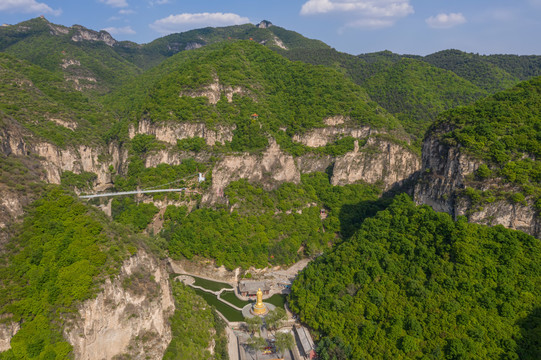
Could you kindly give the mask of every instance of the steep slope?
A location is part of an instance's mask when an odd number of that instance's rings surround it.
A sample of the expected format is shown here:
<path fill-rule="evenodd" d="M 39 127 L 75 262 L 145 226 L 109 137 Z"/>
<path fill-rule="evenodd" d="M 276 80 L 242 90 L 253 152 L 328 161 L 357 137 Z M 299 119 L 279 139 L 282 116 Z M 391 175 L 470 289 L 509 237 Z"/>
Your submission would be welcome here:
<path fill-rule="evenodd" d="M 517 77 L 513 76 L 502 68 L 489 61 L 484 57 L 477 54 L 467 53 L 457 50 L 444 50 L 424 57 L 423 60 L 438 67 L 455 72 L 458 75 L 468 80 L 482 89 L 492 93 L 506 89 L 514 85 L 521 80 Z"/>
<path fill-rule="evenodd" d="M 540 181 L 540 130 L 541 78 L 522 83 L 511 89 L 494 95 L 471 106 L 458 109 L 442 114 L 437 124 L 432 128 L 423 145 L 423 175 L 415 189 L 415 200 L 419 203 L 431 204 L 437 211 L 444 211 L 456 215 L 467 215 L 471 221 L 486 224 L 499 224 L 524 231 L 537 237 L 541 237 L 541 228 L 538 215 L 541 192 Z"/>
<path fill-rule="evenodd" d="M 137 48 L 124 46 L 117 47 L 116 50 L 125 57 L 143 69 L 149 69 L 169 57 L 179 52 L 199 48 L 207 45 L 230 40 L 252 40 L 273 49 L 293 50 L 298 49 L 329 49 L 329 46 L 318 40 L 309 39 L 293 31 L 287 30 L 264 20 L 256 25 L 250 24 L 222 27 L 197 29 L 165 36 Z"/>
<path fill-rule="evenodd" d="M 105 93 L 118 86 L 125 81 L 140 73 L 139 69 L 116 52 L 114 47 L 123 46 L 104 31 L 98 32 L 77 25 L 66 27 L 50 23 L 44 18 L 36 18 L 14 25 L 0 27 L 0 51 L 8 53 L 30 62 L 61 76 L 75 89 L 92 94 L 100 94 Z"/>
<path fill-rule="evenodd" d="M 294 282 L 289 300 L 290 308 L 299 314 L 302 321 L 308 324 L 319 337 L 318 351 L 321 358 L 356 359 L 389 359 L 434 357 L 447 359 L 468 358 L 490 359 L 503 358 L 537 359 L 541 353 L 539 338 L 539 309 L 541 305 L 541 242 L 529 235 L 501 227 L 488 227 L 467 223 L 463 217 L 455 223 L 449 215 L 435 212 L 427 206 L 416 207 L 406 195 L 399 195 L 386 210 L 365 221 L 355 235 L 307 266 Z"/>
<path fill-rule="evenodd" d="M 408 132 L 416 135 L 420 142 L 426 131 L 436 118 L 439 113 L 452 108 L 468 104 L 488 94 L 476 86 L 451 72 L 440 69 L 418 60 L 410 59 L 402 59 L 377 73 L 365 81 L 362 85 L 367 91 L 372 99 L 397 117 Z"/>
<path fill-rule="evenodd" d="M 232 41 L 178 54 L 145 74 L 114 97 L 112 102 L 129 113 L 130 118 L 142 119 L 147 118 L 154 122 L 166 121 L 203 122 L 207 124 L 230 124 L 261 134 L 267 131 L 274 133 L 284 132 L 289 137 L 298 132 L 304 132 L 312 128 L 325 126 L 323 119 L 340 115 L 355 125 L 366 125 L 391 130 L 401 128 L 395 119 L 369 99 L 364 91 L 336 71 L 289 61 L 253 41 Z M 232 142 L 233 150 L 245 150 L 250 149 L 234 136 Z M 246 122 L 254 113 L 257 114 L 257 129 Z"/>
<path fill-rule="evenodd" d="M 89 144 L 99 140 L 111 122 L 111 116 L 105 113 L 100 105 L 94 101 L 89 99 L 74 89 L 58 74 L 44 69 L 0 52 L 0 91 L 2 98 L 0 109 L 2 118 L 10 117 L 40 138 L 44 139 L 61 146 L 68 144 L 81 143 Z"/>

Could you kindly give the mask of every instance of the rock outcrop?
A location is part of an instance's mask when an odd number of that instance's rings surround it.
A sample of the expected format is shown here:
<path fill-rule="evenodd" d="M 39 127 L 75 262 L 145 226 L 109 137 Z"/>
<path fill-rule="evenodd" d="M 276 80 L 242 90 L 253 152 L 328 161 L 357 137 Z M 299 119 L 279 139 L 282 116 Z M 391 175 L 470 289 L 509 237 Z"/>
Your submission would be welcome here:
<path fill-rule="evenodd" d="M 354 151 L 337 158 L 334 165 L 331 181 L 332 185 L 344 185 L 354 183 L 360 181 L 372 184 L 379 183 L 383 185 L 384 189 L 388 189 L 398 184 L 409 177 L 420 169 L 421 164 L 419 158 L 416 154 L 402 146 L 392 142 L 374 137 L 370 137 L 362 148 L 359 148 L 358 143 L 356 142 Z"/>
<path fill-rule="evenodd" d="M 471 187 L 477 190 L 485 191 L 490 189 L 496 190 L 503 185 L 499 181 L 485 182 L 472 181 L 472 175 L 483 162 L 474 158 L 463 152 L 459 146 L 451 146 L 444 143 L 439 139 L 438 133 L 434 133 L 424 140 L 422 154 L 422 167 L 421 174 L 414 188 L 413 195 L 416 203 L 429 205 L 437 211 L 447 212 L 456 218 L 460 216 L 467 216 L 470 222 L 487 225 L 502 225 L 508 228 L 520 230 L 541 239 L 541 221 L 532 204 L 511 202 L 503 197 L 491 202 L 486 202 L 480 205 L 474 205 L 469 198 L 461 195 L 461 191 L 467 187 Z M 506 191 L 512 193 L 514 189 L 510 187 Z M 444 132 L 449 130 L 444 128 Z"/>
<path fill-rule="evenodd" d="M 33 146 L 33 150 L 40 156 L 44 158 L 43 166 L 46 171 L 46 181 L 57 184 L 60 184 L 61 176 L 63 171 L 71 171 L 75 173 L 80 173 L 84 171 L 97 174 L 97 181 L 95 186 L 102 189 L 111 183 L 111 176 L 110 165 L 116 171 L 124 164 L 127 157 L 127 152 L 114 144 L 110 144 L 108 148 L 96 148 L 83 145 L 62 149 L 50 143 L 41 142 Z M 101 155 L 107 155 L 110 161 L 101 162 L 98 160 Z"/>
<path fill-rule="evenodd" d="M 326 127 L 313 129 L 301 135 L 294 135 L 293 140 L 294 141 L 298 142 L 310 147 L 321 147 L 333 142 L 341 137 L 350 136 L 359 139 L 366 138 L 378 132 L 366 126 L 362 127 L 330 126 Z"/>
<path fill-rule="evenodd" d="M 212 186 L 209 192 L 203 196 L 203 201 L 210 202 L 217 200 L 223 196 L 223 192 L 225 188 L 230 182 L 242 179 L 247 179 L 248 181 L 261 183 L 265 187 L 269 189 L 275 187 L 284 182 L 300 183 L 300 173 L 292 156 L 283 152 L 275 141 L 271 139 L 270 144 L 266 151 L 261 155 L 256 155 L 246 154 L 238 156 L 227 156 L 218 163 L 213 170 L 212 181 Z"/>
<path fill-rule="evenodd" d="M 153 123 L 149 120 L 144 119 L 139 122 L 137 127 L 131 126 L 129 130 L 129 135 L 130 139 L 139 134 L 156 135 L 156 139 L 173 145 L 177 145 L 177 140 L 196 137 L 204 138 L 207 144 L 211 146 L 216 144 L 217 142 L 224 143 L 232 140 L 235 126 L 216 125 L 212 129 L 203 123 Z"/>
<path fill-rule="evenodd" d="M 13 336 L 17 333 L 20 328 L 20 327 L 19 323 L 15 323 L 12 322 L 8 323 L 0 323 L 0 352 L 8 351 L 11 347 L 10 343 Z"/>
<path fill-rule="evenodd" d="M 141 250 L 125 262 L 122 267 L 119 275 L 113 281 L 107 279 L 102 290 L 95 299 L 88 300 L 83 303 L 79 311 L 80 319 L 66 329 L 64 335 L 73 347 L 74 358 L 84 360 L 94 360 L 111 359 L 117 356 L 125 355 L 132 359 L 161 359 L 172 337 L 168 320 L 174 311 L 174 300 L 171 293 L 168 274 L 165 269 L 165 265 Z"/>
<path fill-rule="evenodd" d="M 462 153 L 458 147 L 446 145 L 440 141 L 437 134 L 433 134 L 424 141 L 422 151 L 422 163 L 421 176 L 414 189 L 414 200 L 419 204 L 427 204 L 433 207 L 437 211 L 441 211 L 455 215 L 455 210 L 454 194 L 457 189 L 464 189 L 464 181 L 466 176 L 472 174 L 479 166 L 480 162 Z"/>
<path fill-rule="evenodd" d="M 86 40 L 87 41 L 102 42 L 106 44 L 111 47 L 117 44 L 117 41 L 107 32 L 102 30 L 98 32 L 93 30 L 90 30 L 79 25 L 73 25 L 70 29 L 74 32 L 71 38 L 72 41 L 78 42 Z"/>

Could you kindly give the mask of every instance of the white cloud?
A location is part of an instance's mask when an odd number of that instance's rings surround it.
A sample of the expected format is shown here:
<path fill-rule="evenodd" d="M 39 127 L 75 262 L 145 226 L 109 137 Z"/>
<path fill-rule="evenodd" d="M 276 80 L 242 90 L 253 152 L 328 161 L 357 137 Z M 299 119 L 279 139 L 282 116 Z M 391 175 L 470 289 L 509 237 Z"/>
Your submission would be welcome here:
<path fill-rule="evenodd" d="M 409 0 L 308 0 L 302 7 L 300 11 L 301 15 L 311 15 L 333 13 L 342 13 L 350 18 L 346 22 L 345 27 L 368 27 L 375 28 L 392 26 L 397 19 L 408 16 L 414 12 L 413 8 Z"/>
<path fill-rule="evenodd" d="M 157 20 L 149 26 L 158 33 L 166 34 L 184 31 L 195 28 L 210 26 L 214 27 L 244 24 L 249 22 L 248 17 L 242 17 L 236 14 L 230 13 L 182 13 L 184 14 L 173 15 Z"/>
<path fill-rule="evenodd" d="M 128 34 L 126 35 L 136 34 L 136 33 L 130 26 L 126 26 L 124 27 L 109 27 L 102 29 L 113 35 Z"/>
<path fill-rule="evenodd" d="M 99 0 L 100 2 L 110 6 L 113 7 L 128 7 L 128 4 L 126 0 Z"/>
<path fill-rule="evenodd" d="M 124 15 L 134 14 L 137 13 L 133 10 L 129 9 L 121 9 L 120 11 L 119 9 L 119 14 Z"/>
<path fill-rule="evenodd" d="M 466 18 L 464 17 L 462 13 L 451 13 L 447 14 L 443 13 L 438 14 L 438 15 L 430 17 L 425 20 L 429 27 L 439 29 L 444 29 L 451 28 L 458 25 L 462 24 L 466 22 Z"/>
<path fill-rule="evenodd" d="M 171 3 L 171 0 L 157 0 L 155 1 L 149 1 L 149 5 L 151 6 L 158 5 L 162 5 L 166 4 Z"/>
<path fill-rule="evenodd" d="M 0 11 L 3 11 L 17 13 L 33 13 L 52 14 L 56 16 L 60 15 L 63 12 L 59 9 L 55 10 L 51 8 L 51 7 L 44 3 L 40 3 L 34 0 L 0 0 Z"/>

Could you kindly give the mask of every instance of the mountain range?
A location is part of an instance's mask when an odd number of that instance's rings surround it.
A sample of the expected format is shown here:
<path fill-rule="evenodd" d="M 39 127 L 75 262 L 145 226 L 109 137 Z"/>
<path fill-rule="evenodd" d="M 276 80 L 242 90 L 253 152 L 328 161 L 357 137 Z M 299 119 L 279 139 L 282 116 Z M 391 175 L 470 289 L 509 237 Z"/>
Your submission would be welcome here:
<path fill-rule="evenodd" d="M 541 56 L 479 55 L 449 49 L 425 56 L 401 55 L 387 51 L 353 56 L 268 22 L 195 30 L 166 36 L 143 45 L 115 40 L 108 32 L 53 24 L 42 17 L 0 27 L 0 254 L 0 341 L 0 359 L 133 357 L 192 356 L 194 343 L 183 344 L 179 318 L 192 323 L 196 316 L 212 317 L 188 290 L 169 283 L 171 268 L 179 262 L 208 263 L 245 274 L 269 266 L 288 266 L 303 258 L 315 258 L 292 286 L 291 307 L 313 331 L 321 358 L 467 358 L 468 350 L 473 358 L 537 358 L 541 348 L 531 333 L 539 333 L 541 207 L 540 164 Z M 81 200 L 83 194 L 183 187 L 184 192 L 141 194 L 135 196 Z M 225 341 L 214 317 L 203 336 L 202 344 Z M 445 326 L 425 314 L 441 311 Z M 181 311 L 186 304 L 199 310 L 191 315 Z M 119 341 L 107 346 L 109 330 Z M 522 266 L 515 266 L 508 256 L 515 256 Z M 407 304 L 397 311 L 396 298 Z M 343 310 L 356 315 L 345 320 Z M 458 298 L 467 293 L 471 302 Z M 446 325 L 454 330 L 442 335 Z"/>

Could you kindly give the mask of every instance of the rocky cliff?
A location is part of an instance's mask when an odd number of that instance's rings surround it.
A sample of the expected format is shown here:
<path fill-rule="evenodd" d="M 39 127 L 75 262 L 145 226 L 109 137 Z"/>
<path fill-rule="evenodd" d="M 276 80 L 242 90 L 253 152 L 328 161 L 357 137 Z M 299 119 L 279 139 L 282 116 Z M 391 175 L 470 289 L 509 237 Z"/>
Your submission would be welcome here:
<path fill-rule="evenodd" d="M 148 120 L 141 120 L 137 126 L 131 126 L 129 130 L 129 135 L 130 139 L 139 134 L 155 135 L 157 140 L 168 143 L 172 145 L 176 145 L 178 140 L 189 138 L 198 137 L 204 138 L 207 144 L 211 146 L 216 144 L 217 142 L 224 143 L 233 139 L 234 126 L 217 125 L 211 129 L 203 123 L 153 123 Z"/>
<path fill-rule="evenodd" d="M 420 169 L 420 160 L 417 155 L 403 146 L 377 137 L 370 137 L 361 149 L 356 141 L 354 151 L 337 158 L 334 164 L 331 181 L 332 185 L 345 185 L 361 181 L 372 184 L 382 183 L 384 189 L 388 189 L 398 184 L 411 176 Z"/>
<path fill-rule="evenodd" d="M 0 323 L 0 353 L 9 350 L 11 347 L 10 343 L 13 336 L 17 333 L 20 328 L 20 327 L 19 323 L 15 323 L 9 322 L 11 323 Z"/>
<path fill-rule="evenodd" d="M 102 290 L 95 299 L 87 300 L 79 310 L 80 319 L 65 329 L 65 337 L 73 346 L 75 359 L 92 360 L 111 359 L 115 357 L 124 355 L 132 359 L 161 359 L 172 337 L 168 320 L 174 311 L 174 302 L 171 292 L 168 274 L 164 265 L 144 251 L 140 251 L 123 264 L 119 275 L 113 280 L 107 279 Z"/>
<path fill-rule="evenodd" d="M 424 140 L 422 152 L 422 165 L 421 174 L 414 187 L 413 194 L 416 203 L 429 205 L 437 211 L 447 212 L 455 217 L 462 216 L 467 216 L 470 222 L 488 225 L 502 225 L 509 228 L 523 231 L 541 239 L 541 221 L 536 211 L 530 203 L 511 202 L 508 198 L 498 197 L 493 201 L 475 204 L 462 192 L 466 188 L 471 188 L 482 191 L 502 189 L 502 183 L 498 181 L 474 181 L 473 174 L 483 162 L 465 153 L 459 146 L 451 146 L 440 140 L 440 135 L 450 129 L 442 129 L 442 131 L 435 132 Z M 509 193 L 520 191 L 507 184 L 505 191 Z"/>

